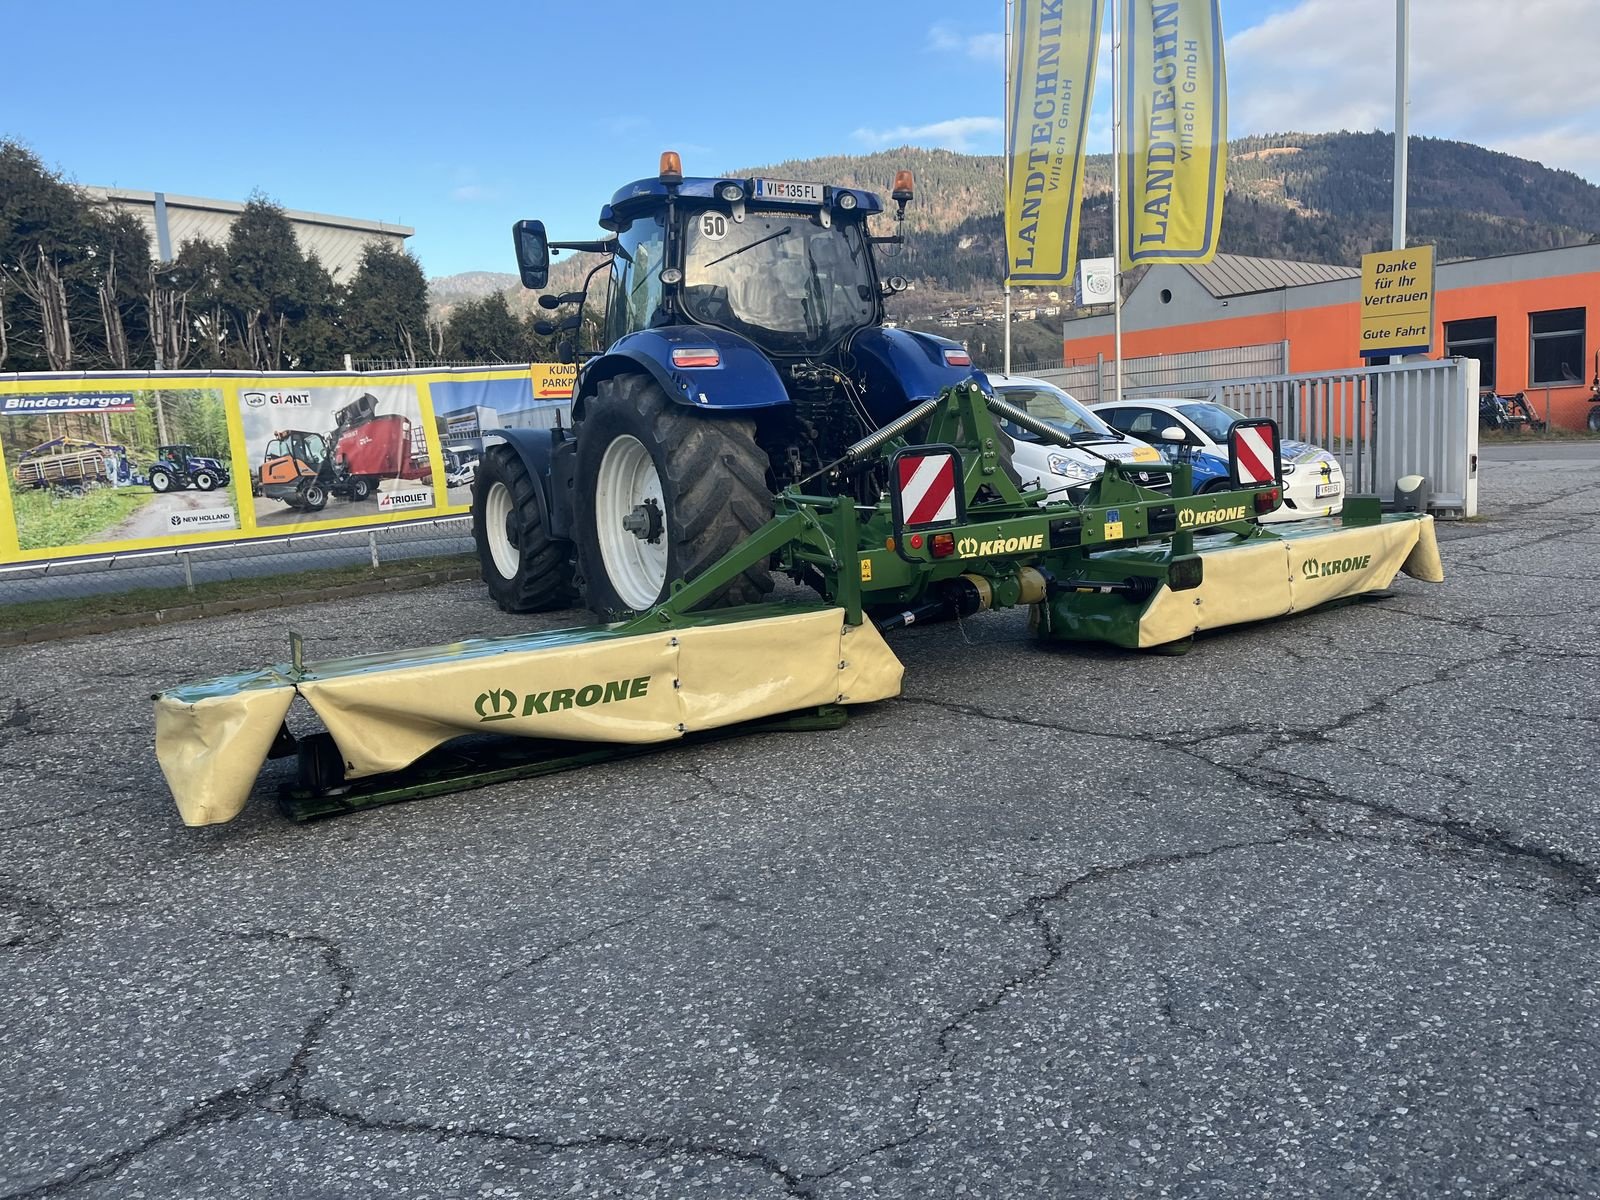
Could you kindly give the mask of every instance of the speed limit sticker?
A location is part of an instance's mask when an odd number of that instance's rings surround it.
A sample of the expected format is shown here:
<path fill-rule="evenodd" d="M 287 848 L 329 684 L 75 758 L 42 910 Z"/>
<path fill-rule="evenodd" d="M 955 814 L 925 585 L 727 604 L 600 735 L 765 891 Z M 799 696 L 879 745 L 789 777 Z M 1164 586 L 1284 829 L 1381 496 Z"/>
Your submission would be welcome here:
<path fill-rule="evenodd" d="M 710 240 L 721 240 L 726 236 L 728 225 L 726 215 L 715 212 L 707 212 L 702 215 L 700 222 L 700 231 L 703 237 Z"/>

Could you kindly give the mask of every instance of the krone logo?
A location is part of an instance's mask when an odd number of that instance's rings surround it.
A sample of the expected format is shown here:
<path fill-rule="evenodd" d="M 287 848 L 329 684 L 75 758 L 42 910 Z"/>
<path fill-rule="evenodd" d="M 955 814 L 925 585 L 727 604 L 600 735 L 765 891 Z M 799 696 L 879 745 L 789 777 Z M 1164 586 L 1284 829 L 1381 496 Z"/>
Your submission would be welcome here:
<path fill-rule="evenodd" d="M 1199 510 L 1191 509 L 1180 510 L 1178 514 L 1178 524 L 1180 528 L 1191 528 L 1196 526 L 1245 519 L 1247 511 L 1244 505 Z"/>
<path fill-rule="evenodd" d="M 474 707 L 481 721 L 490 721 L 508 719 L 514 716 L 517 705 L 517 695 L 509 690 L 502 689 L 483 692 L 478 696 Z"/>
<path fill-rule="evenodd" d="M 1331 577 L 1337 575 L 1365 569 L 1371 565 L 1371 554 L 1324 562 L 1314 559 L 1308 559 L 1301 565 L 1301 577 L 1308 580 Z"/>
<path fill-rule="evenodd" d="M 590 684 L 574 688 L 560 688 L 524 694 L 520 704 L 520 715 L 524 717 L 647 697 L 652 675 Z M 506 719 L 519 715 L 519 702 L 517 694 L 507 689 L 483 691 L 477 698 L 473 708 L 482 722 Z"/>
<path fill-rule="evenodd" d="M 979 542 L 974 539 L 962 539 L 958 546 L 958 551 L 965 557 L 980 557 L 1043 549 L 1044 534 L 1036 534 L 1022 537 L 996 538 Z"/>

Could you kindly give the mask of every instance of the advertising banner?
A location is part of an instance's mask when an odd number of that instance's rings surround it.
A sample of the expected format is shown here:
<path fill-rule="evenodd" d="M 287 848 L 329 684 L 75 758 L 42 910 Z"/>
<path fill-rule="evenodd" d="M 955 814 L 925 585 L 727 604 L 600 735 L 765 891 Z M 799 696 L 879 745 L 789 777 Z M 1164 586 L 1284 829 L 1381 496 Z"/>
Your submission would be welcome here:
<path fill-rule="evenodd" d="M 548 428 L 565 421 L 575 369 L 553 364 L 518 367 L 359 375 L 143 374 L 0 376 L 0 563 L 35 562 L 89 555 L 214 543 L 299 532 L 365 527 L 466 511 L 484 430 L 496 427 Z M 556 393 L 565 377 L 564 395 L 537 399 L 535 381 Z"/>
<path fill-rule="evenodd" d="M 1205 263 L 1214 257 L 1219 241 L 1226 170 L 1226 82 L 1222 32 L 1217 0 L 1119 0 L 1125 4 L 1121 65 L 1122 145 L 1120 207 L 1122 269 L 1165 263 Z"/>
<path fill-rule="evenodd" d="M 1404 249 L 1368 253 L 1362 257 L 1362 280 L 1360 320 L 1360 355 L 1367 357 L 1428 353 L 1432 346 L 1435 267 L 1434 246 L 1426 245 Z"/>
<path fill-rule="evenodd" d="M 1009 143 L 1006 148 L 1008 179 L 1006 210 L 1008 282 L 1015 285 L 1071 282 L 1077 245 L 1083 184 L 1085 135 L 1094 85 L 1104 0 L 1064 5 L 1057 0 L 1016 0 L 1010 42 Z"/>

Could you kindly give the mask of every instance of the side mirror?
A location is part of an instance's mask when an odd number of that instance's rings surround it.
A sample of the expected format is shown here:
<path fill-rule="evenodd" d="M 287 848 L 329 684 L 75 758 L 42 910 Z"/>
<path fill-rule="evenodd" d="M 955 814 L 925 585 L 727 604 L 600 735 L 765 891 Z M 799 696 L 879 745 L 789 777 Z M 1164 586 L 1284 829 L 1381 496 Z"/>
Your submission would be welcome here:
<path fill-rule="evenodd" d="M 513 226 L 514 243 L 522 286 L 531 290 L 542 289 L 547 286 L 549 270 L 549 246 L 546 231 L 542 222 L 537 220 L 521 220 Z"/>
<path fill-rule="evenodd" d="M 1187 436 L 1182 427 L 1174 424 L 1163 428 L 1158 436 L 1160 441 L 1181 444 L 1187 443 Z"/>

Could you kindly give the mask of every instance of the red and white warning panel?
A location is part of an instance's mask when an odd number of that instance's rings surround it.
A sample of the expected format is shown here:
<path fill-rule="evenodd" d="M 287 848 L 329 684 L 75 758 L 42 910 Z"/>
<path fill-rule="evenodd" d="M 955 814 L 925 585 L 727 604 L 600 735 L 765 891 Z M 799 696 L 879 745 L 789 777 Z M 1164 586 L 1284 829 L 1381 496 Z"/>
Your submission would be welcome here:
<path fill-rule="evenodd" d="M 1275 421 L 1264 419 L 1236 421 L 1230 429 L 1229 439 L 1231 472 L 1236 486 L 1245 487 L 1276 483 L 1281 477 L 1281 461 L 1277 427 Z"/>
<path fill-rule="evenodd" d="M 896 455 L 894 462 L 895 494 L 893 499 L 897 523 L 904 529 L 951 523 L 960 519 L 962 507 L 959 486 L 961 476 L 959 455 L 953 447 L 939 446 L 907 447 Z"/>

